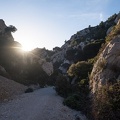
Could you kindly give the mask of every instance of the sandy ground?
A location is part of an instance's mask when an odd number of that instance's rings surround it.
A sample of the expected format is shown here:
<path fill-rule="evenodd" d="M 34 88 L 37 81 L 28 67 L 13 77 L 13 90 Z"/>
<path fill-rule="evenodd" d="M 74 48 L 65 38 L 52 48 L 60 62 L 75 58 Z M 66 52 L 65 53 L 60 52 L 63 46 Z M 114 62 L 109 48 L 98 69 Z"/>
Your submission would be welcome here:
<path fill-rule="evenodd" d="M 76 115 L 81 117 L 81 119 L 79 120 L 86 120 L 85 116 L 81 115 L 80 112 L 74 111 L 67 107 L 62 104 L 63 98 L 62 98 L 56 94 L 55 89 L 54 91 L 53 87 L 48 87 L 46 88 L 40 89 L 35 91 L 32 93 L 28 93 L 20 95 L 16 98 L 13 99 L 13 100 L 3 103 L 0 104 L 0 120 L 74 120 L 76 119 Z"/>

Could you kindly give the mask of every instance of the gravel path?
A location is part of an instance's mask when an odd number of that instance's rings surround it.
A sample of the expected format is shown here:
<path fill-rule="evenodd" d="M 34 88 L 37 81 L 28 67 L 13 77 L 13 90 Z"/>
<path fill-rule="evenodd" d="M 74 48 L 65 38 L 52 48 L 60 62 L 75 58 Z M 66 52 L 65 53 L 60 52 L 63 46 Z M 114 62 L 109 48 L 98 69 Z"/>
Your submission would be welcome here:
<path fill-rule="evenodd" d="M 70 109 L 62 104 L 62 102 L 63 98 L 62 98 L 56 94 L 55 89 L 54 91 L 53 87 L 47 87 L 49 88 L 45 88 L 37 90 L 32 93 L 28 93 L 21 95 L 14 99 L 5 103 L 1 103 L 0 106 L 0 120 L 75 120 L 76 116 L 75 118 L 76 115 L 81 117 L 82 118 L 78 120 L 86 120 L 85 117 L 80 114 L 81 113 Z"/>

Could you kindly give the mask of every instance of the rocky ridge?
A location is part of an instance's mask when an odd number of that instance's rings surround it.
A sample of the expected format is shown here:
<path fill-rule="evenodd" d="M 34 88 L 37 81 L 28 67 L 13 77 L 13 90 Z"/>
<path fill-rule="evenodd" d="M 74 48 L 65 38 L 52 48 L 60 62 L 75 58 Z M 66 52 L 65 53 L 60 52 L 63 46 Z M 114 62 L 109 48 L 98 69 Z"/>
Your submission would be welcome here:
<path fill-rule="evenodd" d="M 103 86 L 106 85 L 110 83 L 112 84 L 115 83 L 120 80 L 120 31 L 119 33 L 120 29 L 120 24 L 119 22 L 120 18 L 120 14 L 118 14 L 118 16 L 115 20 L 115 21 L 117 24 L 115 27 L 115 31 L 114 29 L 112 30 L 111 31 L 108 35 L 109 38 L 109 35 L 111 39 L 112 40 L 108 43 L 99 56 L 97 61 L 94 65 L 91 75 L 91 79 L 90 83 L 92 90 L 93 94 L 94 93 L 100 89 L 102 85 Z M 114 35 L 113 38 L 109 34 L 113 34 Z M 116 34 L 114 33 L 116 30 Z"/>
<path fill-rule="evenodd" d="M 105 41 L 106 34 L 110 34 L 109 33 L 112 29 L 112 27 L 116 24 L 117 24 L 120 13 L 119 14 L 115 14 L 109 18 L 104 23 L 103 21 L 98 25 L 94 27 L 89 26 L 89 27 L 79 31 L 75 34 L 71 36 L 71 38 L 67 41 L 65 41 L 65 44 L 60 47 L 57 47 L 53 48 L 53 51 L 56 52 L 52 55 L 51 60 L 53 63 L 54 67 L 55 67 L 57 63 L 57 66 L 62 73 L 66 73 L 70 65 L 77 62 L 78 61 L 82 61 L 90 59 L 94 57 L 98 54 L 99 50 L 101 47 L 102 43 L 106 42 Z"/>

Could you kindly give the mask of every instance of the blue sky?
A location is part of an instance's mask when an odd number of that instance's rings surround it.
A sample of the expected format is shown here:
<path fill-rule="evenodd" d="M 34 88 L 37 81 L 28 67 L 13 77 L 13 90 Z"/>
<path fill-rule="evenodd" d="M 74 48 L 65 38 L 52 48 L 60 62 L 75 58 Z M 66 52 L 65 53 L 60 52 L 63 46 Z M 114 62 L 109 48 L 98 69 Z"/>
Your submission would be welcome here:
<path fill-rule="evenodd" d="M 1 7 L 0 8 L 0 19 L 4 19 L 6 25 L 13 25 L 19 30 L 13 34 L 14 39 L 19 42 L 23 45 L 24 48 L 29 49 L 37 47 L 42 48 L 44 47 L 48 49 L 51 49 L 56 46 L 60 46 L 59 47 L 63 45 L 65 40 L 69 40 L 71 36 L 72 35 L 76 33 L 78 31 L 90 25 L 92 26 L 96 25 L 100 23 L 100 21 L 104 21 L 110 16 L 115 13 L 117 13 L 120 11 L 119 7 L 120 3 L 120 0 L 0 0 Z"/>

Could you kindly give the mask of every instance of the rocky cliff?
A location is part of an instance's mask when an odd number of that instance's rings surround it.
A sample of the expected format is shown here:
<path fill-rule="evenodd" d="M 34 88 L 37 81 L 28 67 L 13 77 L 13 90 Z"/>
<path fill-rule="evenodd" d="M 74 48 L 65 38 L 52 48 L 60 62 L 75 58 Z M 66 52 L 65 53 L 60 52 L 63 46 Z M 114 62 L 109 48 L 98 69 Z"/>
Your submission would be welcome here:
<path fill-rule="evenodd" d="M 40 48 L 41 52 L 39 52 L 39 54 L 34 53 L 38 50 L 35 50 L 31 52 L 25 52 L 21 50 L 22 45 L 16 41 L 14 41 L 14 39 L 11 33 L 16 31 L 17 30 L 14 26 L 10 25 L 11 26 L 6 26 L 5 22 L 1 19 L 0 22 L 0 58 L 0 64 L 1 66 L 0 75 L 2 75 L 6 77 L 8 77 L 18 82 L 25 84 L 37 83 L 40 80 L 37 80 L 38 78 L 41 79 L 48 79 L 49 77 L 53 72 L 53 65 L 49 60 L 49 56 L 46 51 L 47 51 L 47 50 L 41 49 Z M 35 83 L 32 77 L 35 77 L 36 81 Z M 40 72 L 44 73 L 42 75 L 37 73 L 42 73 Z M 29 80 L 27 79 L 31 79 L 31 83 Z M 49 51 L 49 55 L 50 54 L 49 50 L 48 53 Z M 49 68 L 49 69 L 46 68 L 50 67 Z M 46 77 L 46 78 L 44 77 L 45 75 Z M 4 68 L 4 72 L 3 70 Z"/>
<path fill-rule="evenodd" d="M 55 70 L 56 69 L 59 68 L 59 69 L 62 73 L 66 73 L 70 65 L 79 61 L 87 61 L 89 59 L 93 58 L 98 54 L 99 50 L 100 49 L 102 44 L 106 42 L 105 41 L 106 34 L 108 34 L 111 30 L 114 25 L 117 24 L 119 16 L 119 14 L 115 14 L 109 18 L 104 23 L 103 21 L 98 25 L 93 27 L 89 26 L 89 27 L 79 31 L 75 34 L 71 36 L 71 38 L 67 41 L 65 41 L 65 44 L 60 47 L 57 47 L 53 48 L 54 53 L 55 52 L 52 56 L 51 59 L 54 65 Z"/>
<path fill-rule="evenodd" d="M 91 75 L 90 86 L 91 84 L 92 92 L 95 93 L 101 86 L 106 85 L 110 83 L 112 84 L 115 83 L 120 80 L 120 25 L 119 20 L 120 14 L 118 14 L 118 17 L 116 17 L 115 21 L 117 24 L 110 32 L 106 38 L 107 43 L 106 44 L 101 52 L 101 53 L 98 57 L 98 59 L 96 63 L 94 65 Z M 108 40 L 110 41 L 107 41 Z"/>
<path fill-rule="evenodd" d="M 116 25 L 111 27 L 107 30 L 109 31 L 106 38 L 106 42 L 104 46 L 103 45 L 98 55 L 97 56 L 97 60 L 94 65 L 90 76 L 90 86 L 91 90 L 92 112 L 93 115 L 95 120 L 119 120 L 120 118 L 120 21 L 120 13 L 119 13 L 116 18 L 115 21 Z"/>

